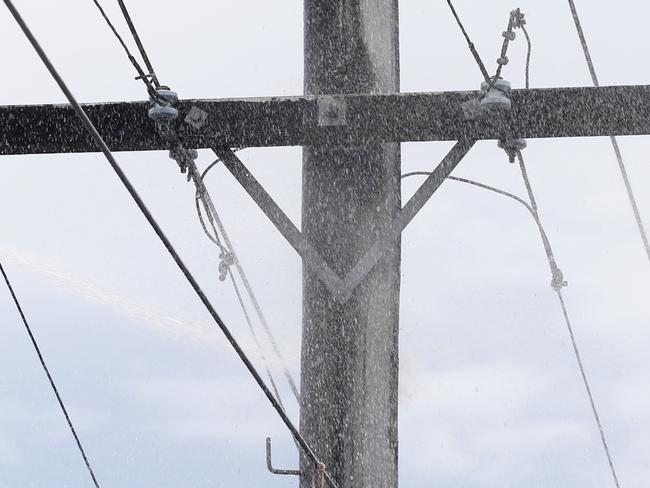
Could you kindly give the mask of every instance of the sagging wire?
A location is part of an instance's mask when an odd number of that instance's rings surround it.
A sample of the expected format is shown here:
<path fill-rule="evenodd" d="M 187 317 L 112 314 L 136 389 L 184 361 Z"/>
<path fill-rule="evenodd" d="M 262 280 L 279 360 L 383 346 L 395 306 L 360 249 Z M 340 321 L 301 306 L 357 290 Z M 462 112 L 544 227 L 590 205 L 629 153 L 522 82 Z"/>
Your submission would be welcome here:
<path fill-rule="evenodd" d="M 181 172 L 188 174 L 188 180 L 193 179 L 196 186 L 196 209 L 202 229 L 206 235 L 219 249 L 219 280 L 223 281 L 230 277 L 245 318 L 260 352 L 274 390 L 280 403 L 281 399 L 254 330 L 247 310 L 230 267 L 235 264 L 246 289 L 267 333 L 270 338 L 273 348 L 281 362 L 292 392 L 299 399 L 298 389 L 284 361 L 268 324 L 243 270 L 234 253 L 230 241 L 225 245 L 221 243 L 214 220 L 218 222 L 221 232 L 225 236 L 225 230 L 220 222 L 203 181 L 204 174 L 219 161 L 213 163 L 201 176 L 197 173 L 194 161 L 198 155 L 195 150 L 185 148 L 169 122 L 177 117 L 177 111 L 173 107 L 179 98 L 167 87 L 161 86 L 132 19 L 123 0 L 118 0 L 119 5 L 142 57 L 149 71 L 149 76 L 156 87 L 156 96 L 151 97 L 154 103 L 149 115 L 154 120 L 161 136 L 171 144 L 170 157 L 178 162 Z M 130 55 L 127 46 L 97 1 L 93 0 L 125 50 Z M 201 206 L 202 205 L 214 230 L 214 234 L 210 233 L 204 221 Z"/>
<path fill-rule="evenodd" d="M 223 246 L 226 252 L 230 251 L 234 257 L 232 264 L 236 269 L 257 316 L 266 334 L 275 355 L 279 361 L 286 379 L 294 396 L 299 403 L 299 392 L 295 382 L 287 366 L 278 344 L 268 322 L 257 297 L 248 279 L 245 271 L 239 260 L 236 256 L 233 245 L 223 224 L 218 214 L 208 191 L 205 185 L 204 179 L 210 170 L 220 162 L 219 158 L 212 163 L 199 175 L 198 172 L 192 174 L 197 188 L 196 198 L 202 200 L 204 208 L 215 234 L 206 233 L 212 241 L 220 247 L 222 255 L 224 252 Z M 203 222 L 204 232 L 207 230 L 201 211 L 201 206 L 197 206 L 200 221 Z M 221 234 L 224 242 L 221 245 L 218 235 Z M 239 151 L 244 148 L 238 148 Z"/>
<path fill-rule="evenodd" d="M 527 173 L 521 151 L 517 152 L 523 179 L 529 195 L 530 203 L 518 196 L 500 189 L 469 179 L 451 176 L 446 179 L 480 188 L 509 198 L 516 201 L 526 208 L 533 218 L 541 236 L 551 272 L 551 285 L 558 298 L 569 335 L 582 380 L 599 433 L 604 450 L 616 487 L 620 488 L 615 468 L 607 440 L 584 366 L 561 289 L 568 285 L 556 263 L 549 239 L 540 219 L 534 195 Z M 419 175 L 427 176 L 432 173 L 423 170 L 402 174 L 402 178 Z"/>
<path fill-rule="evenodd" d="M 319 458 L 287 415 L 280 404 L 216 310 L 187 266 L 140 196 L 137 191 L 115 159 L 111 151 L 84 110 L 80 105 L 49 59 L 20 14 L 10 0 L 3 0 L 8 9 L 54 80 L 66 97 L 76 114 L 98 148 L 102 152 L 110 166 L 164 246 L 169 253 L 173 260 L 235 352 L 266 397 L 274 409 L 314 467 L 318 469 L 322 464 Z M 331 488 L 338 488 L 330 473 L 325 471 L 324 479 Z"/>
<path fill-rule="evenodd" d="M 67 423 L 69 429 L 75 441 L 77 447 L 82 457 L 89 474 L 95 487 L 99 488 L 99 484 L 84 448 L 69 415 L 60 393 L 46 363 L 43 355 L 15 291 L 1 261 L 0 264 L 0 270 L 11 296 L 35 351 L 37 355 L 42 368 L 45 373 L 49 383 L 60 407 Z"/>
<path fill-rule="evenodd" d="M 214 244 L 218 246 L 221 251 L 220 258 L 225 254 L 230 254 L 233 260 L 228 262 L 228 266 L 222 270 L 223 258 L 219 265 L 220 279 L 222 282 L 227 275 L 231 280 L 237 299 L 252 337 L 255 343 L 271 385 L 278 400 L 283 409 L 284 409 L 280 393 L 269 367 L 268 362 L 266 358 L 246 306 L 238 285 L 230 267 L 234 262 L 234 255 L 230 253 L 221 243 L 218 237 L 218 232 L 215 220 L 205 199 L 199 197 L 197 191 L 197 196 L 195 200 L 197 204 L 197 208 L 200 221 L 206 234 Z M 208 219 L 214 233 L 214 237 L 208 230 L 203 219 L 201 208 L 203 204 L 204 212 L 208 215 Z"/>
<path fill-rule="evenodd" d="M 614 151 L 624 184 L 629 201 L 633 212 L 636 223 L 648 260 L 650 261 L 650 244 L 643 220 L 640 213 L 636 199 L 622 154 L 616 136 L 610 136 L 610 140 Z M 581 23 L 580 18 L 573 0 L 568 0 L 569 5 L 574 22 L 582 48 L 594 86 L 599 87 L 599 82 L 595 68 Z"/>
<path fill-rule="evenodd" d="M 149 112 L 149 117 L 154 120 L 160 136 L 170 144 L 170 157 L 177 162 L 182 173 L 187 173 L 188 181 L 193 180 L 196 187 L 196 209 L 202 229 L 206 235 L 220 249 L 218 269 L 220 281 L 225 281 L 229 274 L 237 296 L 240 294 L 230 268 L 235 265 L 245 288 L 260 320 L 270 340 L 273 350 L 280 361 L 286 378 L 295 397 L 299 402 L 299 394 L 296 384 L 287 367 L 274 337 L 243 269 L 239 263 L 207 190 L 203 182 L 203 177 L 218 161 L 209 166 L 202 175 L 198 174 L 194 161 L 199 154 L 194 150 L 185 148 L 172 126 L 172 122 L 179 115 L 174 105 L 178 100 L 177 94 L 165 86 L 160 85 L 148 56 L 129 13 L 123 0 L 118 0 L 119 5 L 156 88 L 156 97 L 152 97 L 153 105 Z M 128 49 L 99 4 L 94 0 L 114 33 L 128 53 Z M 204 221 L 201 206 L 202 205 L 214 230 L 214 234 L 210 233 Z M 253 327 L 249 320 L 250 316 L 243 301 L 239 300 L 244 315 L 250 327 Z M 280 402 L 282 402 L 272 376 L 271 381 Z M 226 242 L 225 245 L 220 242 L 218 227 Z M 255 337 L 262 358 L 265 358 L 258 341 Z M 265 361 L 266 370 L 270 371 Z"/>
<path fill-rule="evenodd" d="M 562 292 L 562 288 L 567 284 L 563 281 L 558 282 L 553 278 L 552 286 L 557 295 L 572 345 L 573 350 L 583 383 L 598 430 L 610 470 L 616 488 L 620 488 L 620 484 L 604 430 L 586 373 L 570 319 Z M 535 201 L 535 199 L 521 151 L 518 151 L 518 159 L 521 172 L 531 203 Z M 551 259 L 552 253 L 549 262 L 554 269 L 560 271 Z M 537 221 L 539 221 L 539 215 L 536 207 L 534 214 Z M 562 281 L 561 271 L 559 277 Z"/>

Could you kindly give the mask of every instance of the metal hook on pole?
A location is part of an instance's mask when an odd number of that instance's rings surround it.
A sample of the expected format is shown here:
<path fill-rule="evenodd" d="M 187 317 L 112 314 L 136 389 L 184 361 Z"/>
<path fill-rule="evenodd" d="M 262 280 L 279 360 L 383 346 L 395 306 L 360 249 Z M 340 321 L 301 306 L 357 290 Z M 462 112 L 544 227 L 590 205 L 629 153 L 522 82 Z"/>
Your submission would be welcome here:
<path fill-rule="evenodd" d="M 272 463 L 271 438 L 267 436 L 266 441 L 266 457 L 267 469 L 272 473 L 278 475 L 289 475 L 300 476 L 302 471 L 297 470 L 293 470 L 277 469 L 273 468 Z"/>

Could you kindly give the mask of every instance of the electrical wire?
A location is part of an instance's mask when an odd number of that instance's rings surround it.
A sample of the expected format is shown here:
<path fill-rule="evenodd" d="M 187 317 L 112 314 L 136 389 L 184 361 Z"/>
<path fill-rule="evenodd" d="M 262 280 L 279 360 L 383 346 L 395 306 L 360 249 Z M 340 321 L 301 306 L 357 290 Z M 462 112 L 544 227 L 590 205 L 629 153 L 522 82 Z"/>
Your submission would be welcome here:
<path fill-rule="evenodd" d="M 447 0 L 447 3 L 460 29 L 468 44 L 470 50 L 486 82 L 486 83 L 490 84 L 491 81 L 490 76 L 474 44 L 471 40 L 458 14 L 457 13 L 451 0 Z"/>
<path fill-rule="evenodd" d="M 622 177 L 630 204 L 632 208 L 634 216 L 644 247 L 648 259 L 650 262 L 650 244 L 647 234 L 638 206 L 631 184 L 630 180 L 616 136 L 610 136 L 610 140 L 613 148 Z M 599 87 L 599 82 L 591 55 L 577 10 L 573 0 L 568 0 L 569 5 L 583 51 L 594 86 Z"/>
<path fill-rule="evenodd" d="M 547 256 L 550 262 L 556 263 L 555 261 L 548 237 L 540 221 L 536 217 L 535 209 L 527 202 L 523 198 L 511 193 L 474 180 L 452 176 L 448 176 L 446 180 L 449 180 L 466 184 L 493 192 L 510 198 L 516 201 L 526 208 L 534 219 L 536 223 L 542 239 Z M 416 171 L 412 172 L 406 173 L 401 176 L 402 179 L 408 177 L 420 175 L 421 176 L 428 176 L 432 173 L 425 171 Z"/>
<path fill-rule="evenodd" d="M 207 174 L 217 165 L 222 162 L 220 158 L 216 158 L 212 163 L 207 166 L 201 174 L 201 180 L 204 180 Z M 231 149 L 233 153 L 236 153 L 246 148 L 244 147 L 240 147 L 236 148 Z"/>
<path fill-rule="evenodd" d="M 248 279 L 245 271 L 238 259 L 235 259 L 234 264 L 238 274 L 255 310 L 257 316 L 268 338 L 276 357 L 279 361 L 286 379 L 294 396 L 299 403 L 300 396 L 296 383 L 291 374 L 277 342 L 255 293 Z M 201 175 L 196 174 L 192 176 L 197 182 L 197 196 L 202 195 L 204 205 L 208 219 L 211 221 L 217 241 L 219 232 L 223 237 L 226 248 L 234 252 L 234 248 L 223 223 L 220 218 L 204 182 L 204 178 L 208 173 L 221 160 L 217 159 L 206 168 Z M 209 238 L 216 243 L 215 239 L 208 232 Z M 204 223 L 202 215 L 199 213 L 199 219 Z M 198 211 L 200 212 L 200 206 L 197 206 Z M 207 230 L 204 224 L 204 232 Z"/>
<path fill-rule="evenodd" d="M 281 406 L 284 408 L 279 391 L 269 367 L 264 353 L 246 306 L 232 270 L 229 268 L 227 273 L 232 283 L 239 304 L 244 316 L 250 332 L 253 338 L 262 360 L 266 372 L 277 399 Z M 203 205 L 209 221 L 214 233 L 214 237 L 219 235 L 213 218 L 210 213 L 210 209 L 204 199 L 197 198 L 196 201 L 199 212 L 199 217 L 204 230 L 210 239 L 220 248 L 221 252 L 228 252 L 218 239 L 213 237 L 206 228 L 200 209 L 199 202 Z"/>
<path fill-rule="evenodd" d="M 16 294 L 8 276 L 1 262 L 0 263 L 0 272 L 2 275 L 10 293 L 17 310 L 28 334 L 31 342 L 37 355 L 42 368 L 55 395 L 58 403 L 64 415 L 65 419 L 90 476 L 95 487 L 99 488 L 99 484 L 97 480 L 86 453 L 69 415 L 59 391 L 50 372 L 43 355 Z"/>
<path fill-rule="evenodd" d="M 149 58 L 135 26 L 123 0 L 118 0 L 119 6 L 136 44 L 143 60 L 149 72 L 149 74 L 156 89 L 160 88 L 159 82 Z"/>
<path fill-rule="evenodd" d="M 215 225 L 214 218 L 219 216 L 214 215 L 207 200 L 211 201 L 205 187 L 201 182 L 197 187 L 197 192 L 195 201 L 198 218 L 204 233 L 220 250 L 225 255 L 229 254 L 229 250 L 221 243 L 217 229 Z M 279 391 L 267 362 L 244 301 L 234 276 L 228 268 L 228 273 L 247 324 L 256 344 L 272 387 L 279 403 L 284 408 Z M 161 88 L 152 65 L 139 35 L 126 6 L 123 0 L 118 0 L 119 5 L 128 26 L 156 88 Z M 285 373 L 294 394 L 298 400 L 298 391 L 294 381 L 282 360 Z M 202 204 L 213 230 L 213 234 L 209 231 L 204 220 L 201 205 Z M 126 50 L 125 44 L 99 6 L 105 19 Z M 274 349 L 278 350 L 276 340 L 268 329 Z M 253 294 L 252 298 L 256 305 L 258 300 Z M 264 324 L 266 322 L 260 310 Z M 200 175 L 194 174 L 195 180 Z M 242 275 L 242 281 L 247 279 Z M 277 355 L 282 359 L 281 353 Z"/>
<path fill-rule="evenodd" d="M 45 66 L 64 94 L 99 150 L 103 153 L 109 164 L 132 198 L 139 209 L 162 243 L 194 291 L 225 337 L 283 422 L 309 459 L 317 469 L 323 465 L 316 454 L 287 415 L 241 347 L 192 274 L 124 172 L 115 159 L 112 153 L 84 110 L 79 104 L 47 56 L 11 0 L 3 0 L 7 7 Z M 338 488 L 329 472 L 325 472 L 323 476 L 331 488 Z"/>
<path fill-rule="evenodd" d="M 202 180 L 204 176 L 200 176 L 201 182 L 197 183 L 196 206 L 197 214 L 202 228 L 207 237 L 217 246 L 224 255 L 229 254 L 229 250 L 221 243 L 214 219 L 219 217 L 211 206 L 211 200 Z M 257 336 L 233 274 L 228 270 L 229 275 L 246 321 L 259 351 L 271 384 L 278 400 L 282 404 L 281 397 L 269 368 L 260 343 Z M 154 70 L 133 21 L 123 0 L 118 0 L 119 5 L 136 44 L 157 88 L 160 86 Z M 284 373 L 297 400 L 299 400 L 299 394 L 294 381 L 284 363 L 282 356 L 279 352 L 277 344 L 270 330 L 267 325 L 266 328 L 273 347 L 282 363 Z M 252 289 L 249 294 L 259 312 L 262 322 L 266 325 L 266 320 L 262 313 Z M 213 234 L 209 231 L 203 218 L 203 213 L 200 202 L 203 206 L 204 210 L 213 229 Z M 205 174 L 219 161 L 217 160 L 205 170 Z M 241 273 L 242 279 L 247 281 L 242 268 Z M 198 173 L 192 175 L 195 180 L 199 177 Z M 235 152 L 241 149 L 237 148 Z"/>
<path fill-rule="evenodd" d="M 527 203 L 524 199 L 513 194 L 488 185 L 464 178 L 450 176 L 446 179 L 471 185 L 480 188 L 511 198 L 524 206 L 531 214 L 541 234 L 552 275 L 552 286 L 559 300 L 566 325 L 582 380 L 600 436 L 603 447 L 616 488 L 620 488 L 618 479 L 609 447 L 582 360 L 573 329 L 568 313 L 562 292 L 562 288 L 567 282 L 562 282 L 561 273 L 555 261 L 548 237 L 541 222 L 537 208 L 536 201 L 521 152 L 517 152 L 522 175 L 531 203 Z M 419 175 L 427 176 L 432 173 L 425 171 L 417 171 L 403 174 L 401 178 Z M 556 273 L 560 273 L 559 278 Z"/>
<path fill-rule="evenodd" d="M 202 181 L 203 176 L 201 176 L 201 183 L 197 186 L 196 203 L 197 214 L 202 228 L 205 234 L 220 250 L 224 255 L 229 253 L 228 249 L 221 243 L 214 219 L 219 217 L 211 210 L 208 200 L 212 202 Z M 282 406 L 282 401 L 277 386 L 269 368 L 260 343 L 247 310 L 234 276 L 229 268 L 228 273 L 246 321 L 259 351 L 271 384 L 277 398 Z M 118 0 L 119 5 L 128 26 L 156 88 L 161 88 L 158 79 L 139 35 L 126 6 L 123 0 Z M 266 328 L 273 347 L 282 363 L 285 375 L 295 396 L 299 401 L 299 394 L 294 381 L 285 365 L 274 338 L 267 325 Z M 262 322 L 266 325 L 266 320 L 263 315 L 255 297 L 251 290 L 249 294 L 259 312 Z M 202 204 L 213 230 L 213 234 L 209 231 L 203 218 L 203 212 L 200 208 Z M 205 174 L 220 161 L 217 160 L 205 170 Z M 247 280 L 241 268 L 242 280 Z M 196 174 L 192 176 L 196 179 L 200 176 Z M 238 147 L 235 151 L 242 149 Z"/>
<path fill-rule="evenodd" d="M 145 73 L 140 65 L 130 51 L 128 47 L 101 5 L 98 0 L 92 0 L 110 29 L 122 47 L 131 63 L 138 74 L 137 79 L 141 79 L 145 85 L 148 93 L 152 99 L 165 103 L 165 101 L 160 98 L 150 80 L 150 76 Z"/>
<path fill-rule="evenodd" d="M 525 88 L 528 89 L 530 88 L 530 65 L 532 48 L 532 44 L 531 39 L 525 25 L 522 25 L 521 28 L 525 36 L 527 43 L 527 54 L 526 58 L 525 77 Z"/>
<path fill-rule="evenodd" d="M 616 487 L 620 488 L 619 482 L 610 450 L 590 386 L 576 341 L 573 328 L 568 314 L 560 286 L 553 286 L 561 306 L 567 329 L 569 333 L 578 367 L 582 378 L 583 383 L 600 436 L 603 447 L 609 466 L 612 477 Z M 518 159 L 521 172 L 531 203 L 535 202 L 534 192 L 530 183 L 523 156 L 518 150 Z M 540 221 L 539 215 L 535 203 L 535 220 Z"/>

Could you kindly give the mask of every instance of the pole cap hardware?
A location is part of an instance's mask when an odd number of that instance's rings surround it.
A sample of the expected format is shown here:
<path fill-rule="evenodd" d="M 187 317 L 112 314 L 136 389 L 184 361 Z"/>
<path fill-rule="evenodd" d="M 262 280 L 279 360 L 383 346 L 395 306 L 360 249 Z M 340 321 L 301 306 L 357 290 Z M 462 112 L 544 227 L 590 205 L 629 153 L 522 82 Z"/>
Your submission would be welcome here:
<path fill-rule="evenodd" d="M 481 106 L 487 109 L 499 111 L 504 110 L 510 110 L 511 106 L 510 94 L 511 90 L 511 86 L 509 82 L 502 79 L 498 79 L 491 84 L 492 86 L 486 82 L 481 83 L 481 89 L 485 95 L 481 101 Z"/>

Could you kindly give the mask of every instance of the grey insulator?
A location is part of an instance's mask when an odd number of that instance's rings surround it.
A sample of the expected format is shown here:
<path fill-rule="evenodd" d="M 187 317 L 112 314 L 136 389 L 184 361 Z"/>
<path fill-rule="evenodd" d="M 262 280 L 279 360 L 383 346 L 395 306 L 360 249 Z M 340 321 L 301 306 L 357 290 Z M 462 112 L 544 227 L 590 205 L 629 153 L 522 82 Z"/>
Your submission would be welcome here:
<path fill-rule="evenodd" d="M 157 122 L 171 121 L 178 117 L 178 110 L 172 106 L 178 102 L 178 97 L 175 92 L 166 88 L 157 89 L 156 91 L 159 97 L 164 100 L 168 104 L 162 104 L 158 102 L 154 102 L 148 112 L 149 118 Z"/>
<path fill-rule="evenodd" d="M 500 79 L 495 82 L 493 87 L 488 90 L 489 85 L 486 81 L 481 84 L 481 89 L 485 94 L 480 103 L 485 108 L 500 110 L 509 110 L 511 107 L 511 103 L 510 96 L 511 86 L 509 82 L 502 79 Z"/>

